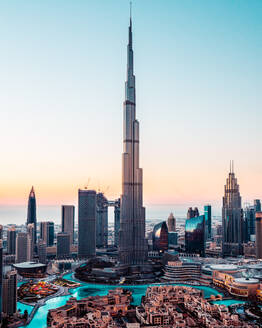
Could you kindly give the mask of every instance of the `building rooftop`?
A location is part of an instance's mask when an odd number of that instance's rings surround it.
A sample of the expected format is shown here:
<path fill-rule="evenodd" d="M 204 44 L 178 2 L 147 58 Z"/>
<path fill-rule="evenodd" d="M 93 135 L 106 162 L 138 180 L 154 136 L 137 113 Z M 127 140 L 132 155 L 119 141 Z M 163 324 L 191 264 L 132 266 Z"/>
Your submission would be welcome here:
<path fill-rule="evenodd" d="M 211 270 L 226 271 L 234 271 L 238 269 L 238 266 L 231 264 L 218 264 L 216 265 L 211 265 L 210 268 Z"/>
<path fill-rule="evenodd" d="M 47 265 L 45 264 L 33 262 L 23 262 L 21 263 L 14 264 L 12 265 L 16 268 L 24 269 L 29 268 L 37 268 L 44 267 Z"/>
<path fill-rule="evenodd" d="M 258 279 L 250 278 L 236 278 L 235 281 L 236 283 L 247 284 L 254 284 L 259 283 L 259 280 Z"/>

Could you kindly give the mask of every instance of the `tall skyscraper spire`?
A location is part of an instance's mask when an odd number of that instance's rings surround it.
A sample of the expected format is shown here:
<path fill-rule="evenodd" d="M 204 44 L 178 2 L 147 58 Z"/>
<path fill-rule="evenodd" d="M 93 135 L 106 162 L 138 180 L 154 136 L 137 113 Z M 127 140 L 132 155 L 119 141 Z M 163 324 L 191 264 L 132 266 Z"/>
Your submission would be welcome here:
<path fill-rule="evenodd" d="M 36 241 L 36 235 L 37 237 L 36 230 L 37 226 L 36 209 L 36 200 L 35 193 L 33 185 L 32 187 L 29 196 L 28 203 L 27 220 L 27 224 L 29 224 L 33 223 L 34 225 L 34 239 L 33 241 L 34 245 L 34 249 L 35 251 Z"/>
<path fill-rule="evenodd" d="M 125 93 L 123 125 L 123 145 L 122 168 L 122 190 L 120 216 L 119 245 L 119 259 L 121 264 L 128 265 L 143 264 L 147 256 L 147 246 L 145 236 L 145 208 L 143 207 L 142 174 L 142 170 L 139 166 L 139 123 L 136 118 L 136 101 L 135 84 L 132 35 L 132 20 L 130 14 L 129 37 L 127 48 L 127 79 L 125 85 Z"/>
<path fill-rule="evenodd" d="M 222 218 L 223 234 L 223 255 L 226 256 L 238 255 L 242 254 L 243 232 L 243 212 L 241 202 L 241 198 L 239 188 L 236 177 L 234 172 L 233 161 L 230 161 L 230 172 L 228 177 L 226 181 L 225 190 L 225 194 L 223 198 Z"/>

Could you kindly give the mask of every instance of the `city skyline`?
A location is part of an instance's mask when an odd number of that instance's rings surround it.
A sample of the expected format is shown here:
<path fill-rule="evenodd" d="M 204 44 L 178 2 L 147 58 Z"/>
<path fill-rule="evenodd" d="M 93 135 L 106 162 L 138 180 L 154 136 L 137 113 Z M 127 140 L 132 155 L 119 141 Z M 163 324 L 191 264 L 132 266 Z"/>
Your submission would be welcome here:
<path fill-rule="evenodd" d="M 258 19 L 262 8 L 257 0 L 248 6 L 241 2 L 237 5 L 224 1 L 212 4 L 200 0 L 197 5 L 190 1 L 189 5 L 168 1 L 165 7 L 156 1 L 141 3 L 135 1 L 133 7 L 135 17 L 134 32 L 136 39 L 135 50 L 137 54 L 136 71 L 139 76 L 138 115 L 143 123 L 141 165 L 144 169 L 144 204 L 167 204 L 208 203 L 221 205 L 225 175 L 228 170 L 229 159 L 234 158 L 243 202 L 262 197 L 259 187 L 262 159 L 258 152 L 261 136 L 258 128 L 260 100 L 257 96 L 257 89 L 261 83 L 259 71 L 261 67 L 258 61 L 260 50 L 257 28 L 261 23 Z M 3 160 L 1 170 L 0 205 L 24 205 L 30 185 L 36 186 L 38 205 L 77 203 L 77 189 L 85 186 L 91 177 L 90 188 L 106 190 L 106 195 L 110 200 L 119 197 L 121 188 L 121 163 L 120 159 L 122 130 L 121 116 L 123 95 L 122 84 L 126 57 L 123 51 L 125 36 L 128 2 L 118 1 L 69 3 L 61 11 L 49 1 L 37 5 L 28 0 L 25 8 L 15 1 L 13 5 L 3 4 L 3 19 L 0 26 L 9 33 L 2 43 L 7 51 L 1 54 L 4 78 L 0 82 L 3 93 L 0 104 L 5 110 L 3 116 L 4 127 L 1 133 L 2 140 L 7 140 L 3 147 Z M 71 15 L 71 11 L 79 17 L 78 21 Z M 98 89 L 105 97 L 98 97 Z M 14 18 L 18 29 L 13 29 Z M 97 19 L 91 18 L 95 11 Z"/>

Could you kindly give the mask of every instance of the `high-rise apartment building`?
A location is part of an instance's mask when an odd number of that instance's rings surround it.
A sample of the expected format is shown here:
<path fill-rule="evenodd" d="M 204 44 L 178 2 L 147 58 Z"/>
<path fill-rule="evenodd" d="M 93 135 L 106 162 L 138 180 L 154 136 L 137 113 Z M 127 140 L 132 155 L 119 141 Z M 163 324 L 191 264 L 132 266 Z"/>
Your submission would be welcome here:
<path fill-rule="evenodd" d="M 54 222 L 50 221 L 42 221 L 44 222 L 40 222 L 40 238 L 46 243 L 47 247 L 53 246 L 54 244 L 54 238 L 55 234 L 54 229 Z"/>
<path fill-rule="evenodd" d="M 262 259 L 262 212 L 257 212 L 256 215 L 256 255 L 257 259 Z"/>
<path fill-rule="evenodd" d="M 75 207 L 72 205 L 62 205 L 62 232 L 65 232 L 70 234 L 70 243 L 73 244 L 74 242 L 74 230 L 75 212 Z"/>
<path fill-rule="evenodd" d="M 30 238 L 28 233 L 20 232 L 17 234 L 16 243 L 16 263 L 26 262 L 26 261 L 30 260 L 30 249 L 31 245 Z"/>
<path fill-rule="evenodd" d="M 205 205 L 204 207 L 205 223 L 206 232 L 205 237 L 206 235 L 206 240 L 211 238 L 212 230 L 212 210 L 211 205 Z"/>
<path fill-rule="evenodd" d="M 7 253 L 10 255 L 15 255 L 16 253 L 16 230 L 14 226 L 11 226 L 7 231 Z"/>
<path fill-rule="evenodd" d="M 0 223 L 0 239 L 3 239 L 3 227 Z"/>
<path fill-rule="evenodd" d="M 130 17 L 129 36 L 129 40 L 127 48 L 127 79 L 125 85 L 124 118 L 122 169 L 122 186 L 119 240 L 119 258 L 120 264 L 128 266 L 132 265 L 143 264 L 147 259 L 148 246 L 145 236 L 145 209 L 143 206 L 143 177 L 142 170 L 139 165 L 139 123 L 136 117 L 136 95 L 135 86 L 134 65 L 132 39 L 132 21 Z"/>
<path fill-rule="evenodd" d="M 57 234 L 57 258 L 66 258 L 70 257 L 70 248 L 71 244 L 70 233 L 65 232 L 61 232 Z"/>
<path fill-rule="evenodd" d="M 27 219 L 27 224 L 29 224 L 33 223 L 34 225 L 34 249 L 35 249 L 37 234 L 37 225 L 36 208 L 36 199 L 35 194 L 34 187 L 32 187 L 30 192 L 28 202 Z"/>
<path fill-rule="evenodd" d="M 104 195 L 103 193 L 97 193 L 97 203 L 96 224 L 96 246 L 99 247 L 107 247 L 108 243 L 108 201 Z"/>
<path fill-rule="evenodd" d="M 2 311 L 4 316 L 11 316 L 15 314 L 17 310 L 17 274 L 16 270 L 12 270 L 4 274 L 3 278 L 2 299 Z"/>
<path fill-rule="evenodd" d="M 230 165 L 230 172 L 228 177 L 226 181 L 225 190 L 225 194 L 223 198 L 222 218 L 223 234 L 222 250 L 223 256 L 235 256 L 243 254 L 243 249 L 242 245 L 244 238 L 243 216 L 243 212 L 241 202 L 241 198 L 239 188 L 235 174 L 233 169 L 233 165 Z"/>
<path fill-rule="evenodd" d="M 170 214 L 167 221 L 168 221 L 168 231 L 171 232 L 176 232 L 176 220 L 173 214 L 174 213 L 170 213 Z"/>
<path fill-rule="evenodd" d="M 38 242 L 38 252 L 39 262 L 43 264 L 47 263 L 46 262 L 47 254 L 46 243 L 41 239 L 39 239 Z"/>
<path fill-rule="evenodd" d="M 84 258 L 92 257 L 96 255 L 96 210 L 97 210 L 96 206 L 97 202 L 96 195 L 96 191 L 92 190 L 83 189 L 83 190 L 79 189 L 78 194 L 78 256 Z"/>

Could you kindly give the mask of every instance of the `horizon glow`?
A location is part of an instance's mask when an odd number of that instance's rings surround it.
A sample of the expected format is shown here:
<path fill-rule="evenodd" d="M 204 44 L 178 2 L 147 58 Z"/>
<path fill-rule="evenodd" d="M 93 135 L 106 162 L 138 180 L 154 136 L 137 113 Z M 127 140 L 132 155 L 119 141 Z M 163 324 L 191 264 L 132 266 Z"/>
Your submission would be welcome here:
<path fill-rule="evenodd" d="M 199 0 L 175 1 L 146 0 L 133 2 L 133 21 L 134 55 L 137 97 L 137 116 L 140 122 L 140 163 L 144 173 L 144 204 L 200 204 L 209 203 L 218 207 L 221 203 L 230 160 L 235 159 L 235 170 L 243 202 L 262 198 L 260 187 L 262 180 L 262 131 L 260 127 L 262 116 L 261 108 L 262 64 L 261 23 L 262 3 L 258 0 L 247 1 L 221 0 L 217 1 Z M 2 50 L 0 54 L 0 89 L 1 123 L 0 205 L 26 205 L 31 185 L 36 189 L 37 204 L 56 205 L 77 202 L 77 189 L 86 186 L 104 191 L 109 199 L 119 198 L 121 190 L 122 123 L 129 7 L 129 1 L 115 0 L 70 0 L 22 1 L 15 0 L 0 4 L 0 28 L 4 33 L 1 40 Z"/>

